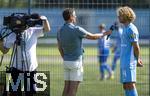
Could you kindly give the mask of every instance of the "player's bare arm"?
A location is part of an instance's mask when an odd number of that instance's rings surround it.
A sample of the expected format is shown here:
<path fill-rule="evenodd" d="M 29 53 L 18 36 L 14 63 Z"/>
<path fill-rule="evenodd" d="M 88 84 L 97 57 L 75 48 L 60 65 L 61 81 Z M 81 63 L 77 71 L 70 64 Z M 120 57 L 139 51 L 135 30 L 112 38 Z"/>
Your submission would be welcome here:
<path fill-rule="evenodd" d="M 104 32 L 103 35 L 104 36 L 112 34 L 112 30 L 111 30 Z"/>
<path fill-rule="evenodd" d="M 113 32 L 110 30 L 108 31 L 107 31 L 103 33 L 91 34 L 93 33 L 88 33 L 86 36 L 87 39 L 95 40 L 103 37 L 106 35 L 109 35 Z"/>
<path fill-rule="evenodd" d="M 139 67 L 143 67 L 143 65 L 142 61 L 140 57 L 140 48 L 138 43 L 137 42 L 133 42 L 132 45 L 134 50 L 134 54 L 137 59 L 137 66 Z"/>

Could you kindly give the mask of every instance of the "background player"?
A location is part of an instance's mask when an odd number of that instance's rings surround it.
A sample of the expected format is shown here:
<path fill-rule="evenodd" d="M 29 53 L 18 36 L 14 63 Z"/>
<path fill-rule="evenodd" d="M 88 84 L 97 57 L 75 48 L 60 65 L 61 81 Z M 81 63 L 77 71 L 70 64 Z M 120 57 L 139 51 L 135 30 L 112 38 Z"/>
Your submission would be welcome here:
<path fill-rule="evenodd" d="M 98 55 L 100 65 L 99 63 L 99 65 L 100 79 L 103 80 L 107 78 L 107 79 L 111 78 L 112 74 L 112 72 L 111 67 L 107 64 L 107 60 L 109 55 L 110 44 L 110 40 L 105 38 L 107 38 L 107 36 L 104 36 L 104 38 L 100 38 L 98 41 L 98 53 L 99 57 Z M 99 32 L 102 33 L 106 32 L 105 27 L 106 29 L 106 25 L 104 24 L 100 24 L 99 27 Z M 108 73 L 108 77 L 106 77 L 105 72 L 106 70 Z"/>

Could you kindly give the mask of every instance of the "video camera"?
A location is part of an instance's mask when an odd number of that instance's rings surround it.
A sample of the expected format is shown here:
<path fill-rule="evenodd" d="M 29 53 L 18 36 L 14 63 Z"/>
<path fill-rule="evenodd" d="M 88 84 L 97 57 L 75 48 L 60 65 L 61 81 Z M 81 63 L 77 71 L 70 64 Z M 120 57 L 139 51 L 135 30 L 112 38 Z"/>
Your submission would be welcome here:
<path fill-rule="evenodd" d="M 25 13 L 12 13 L 10 16 L 4 17 L 3 25 L 8 27 L 8 29 L 10 29 L 14 32 L 22 32 L 30 27 L 34 27 L 34 26 L 38 25 L 42 26 L 43 24 L 43 22 L 40 18 L 39 14 L 34 13 L 34 14 L 29 15 Z"/>

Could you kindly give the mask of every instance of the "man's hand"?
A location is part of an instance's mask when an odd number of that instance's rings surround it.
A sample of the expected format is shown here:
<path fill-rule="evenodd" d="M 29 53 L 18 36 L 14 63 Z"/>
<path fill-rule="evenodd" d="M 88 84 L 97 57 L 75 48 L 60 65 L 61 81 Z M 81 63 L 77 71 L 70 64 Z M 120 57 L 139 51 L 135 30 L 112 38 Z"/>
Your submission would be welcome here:
<path fill-rule="evenodd" d="M 141 59 L 138 59 L 137 62 L 137 67 L 143 67 L 143 64 Z"/>
<path fill-rule="evenodd" d="M 43 24 L 44 32 L 48 32 L 52 29 L 50 29 L 50 25 L 46 16 L 40 16 L 40 19 L 44 21 Z"/>
<path fill-rule="evenodd" d="M 45 20 L 47 20 L 47 17 L 45 16 L 40 16 L 40 19 Z"/>
<path fill-rule="evenodd" d="M 103 36 L 108 35 L 112 34 L 112 32 L 110 29 L 109 31 L 107 31 L 103 33 L 105 35 Z"/>

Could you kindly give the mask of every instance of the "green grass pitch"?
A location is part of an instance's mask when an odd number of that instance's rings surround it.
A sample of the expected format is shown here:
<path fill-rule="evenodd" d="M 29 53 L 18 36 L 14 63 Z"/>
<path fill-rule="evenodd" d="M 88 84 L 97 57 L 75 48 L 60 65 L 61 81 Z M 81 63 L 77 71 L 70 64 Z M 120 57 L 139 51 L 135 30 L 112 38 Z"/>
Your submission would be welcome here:
<path fill-rule="evenodd" d="M 78 90 L 77 96 L 123 96 L 123 91 L 122 86 L 119 81 L 119 60 L 117 64 L 117 69 L 115 73 L 115 79 L 111 80 L 100 81 L 99 78 L 99 66 L 97 58 L 97 48 L 95 47 L 85 47 L 84 60 L 84 81 L 82 82 L 81 83 Z M 50 84 L 51 82 L 50 88 L 51 96 L 61 96 L 63 89 L 64 82 L 63 77 L 63 68 L 62 59 L 60 55 L 56 46 L 38 46 L 37 49 L 37 53 L 38 61 L 39 65 L 38 70 L 41 70 L 50 71 L 50 80 L 51 78 Z M 140 96 L 149 96 L 149 48 L 145 47 L 141 47 L 141 55 L 143 60 L 144 66 L 143 68 L 137 68 L 137 88 L 139 95 Z M 0 68 L 0 70 L 4 70 L 5 68 L 5 64 L 7 64 L 9 62 L 4 59 L 4 63 Z M 111 62 L 113 55 L 113 54 L 111 53 L 108 60 L 108 62 L 111 66 Z M 11 52 L 9 52 L 9 54 L 5 56 L 5 58 L 10 56 Z"/>

